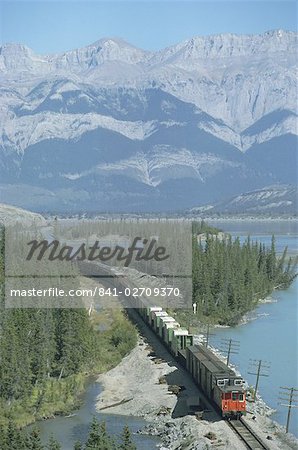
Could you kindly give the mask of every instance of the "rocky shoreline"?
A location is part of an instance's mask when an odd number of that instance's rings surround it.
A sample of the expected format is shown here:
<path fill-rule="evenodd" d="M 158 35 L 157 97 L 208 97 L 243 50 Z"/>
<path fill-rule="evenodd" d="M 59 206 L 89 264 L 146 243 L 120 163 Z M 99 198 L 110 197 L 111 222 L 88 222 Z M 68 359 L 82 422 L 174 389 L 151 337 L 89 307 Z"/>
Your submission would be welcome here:
<path fill-rule="evenodd" d="M 199 410 L 199 399 L 196 387 L 186 373 L 180 373 L 174 361 L 163 354 L 152 350 L 152 346 L 140 338 L 138 345 L 118 366 L 105 374 L 101 374 L 97 381 L 101 383 L 103 390 L 97 400 L 97 410 L 103 413 L 109 413 L 141 417 L 148 421 L 148 425 L 138 432 L 145 434 L 160 436 L 162 450 L 170 450 L 179 448 L 178 443 L 186 449 L 209 449 L 216 441 L 223 448 L 228 448 L 232 450 L 241 450 L 245 448 L 238 440 L 233 444 L 234 434 L 226 425 L 224 421 L 218 421 L 214 412 L 208 411 L 203 419 L 198 420 L 196 415 L 185 415 L 190 398 Z M 183 386 L 182 391 L 177 395 L 168 388 L 175 386 Z"/>
<path fill-rule="evenodd" d="M 97 400 L 97 410 L 107 414 L 129 415 L 144 418 L 149 424 L 138 433 L 158 436 L 161 440 L 160 449 L 165 450 L 183 449 L 188 450 L 203 450 L 216 447 L 232 450 L 240 450 L 246 448 L 229 427 L 225 421 L 220 419 L 213 411 L 201 407 L 197 388 L 189 376 L 166 351 L 151 331 L 149 338 L 140 337 L 137 347 L 116 367 L 108 372 L 99 376 L 98 381 L 104 387 Z M 262 439 L 267 440 L 269 448 L 273 450 L 297 449 L 297 441 L 293 436 L 285 434 L 283 428 L 269 419 L 267 415 L 272 413 L 260 398 L 252 408 L 246 418 L 250 426 L 256 430 Z M 178 392 L 173 391 L 173 385 L 180 387 Z M 190 413 L 192 406 L 194 410 Z"/>

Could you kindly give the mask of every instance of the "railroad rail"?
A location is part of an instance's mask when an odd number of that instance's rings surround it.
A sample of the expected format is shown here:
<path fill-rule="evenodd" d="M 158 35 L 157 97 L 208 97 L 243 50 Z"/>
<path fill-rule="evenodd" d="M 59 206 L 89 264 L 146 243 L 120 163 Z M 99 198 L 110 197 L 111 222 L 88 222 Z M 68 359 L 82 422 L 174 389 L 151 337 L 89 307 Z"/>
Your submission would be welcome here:
<path fill-rule="evenodd" d="M 253 450 L 271 450 L 259 437 L 252 429 L 241 417 L 239 420 L 235 420 L 227 421 L 229 425 L 235 432 L 244 443 L 248 449 Z M 117 279 L 117 277 L 109 267 L 101 265 L 97 265 L 98 272 L 97 275 L 105 275 L 108 277 L 103 280 L 106 284 L 111 285 L 115 285 L 116 281 L 122 286 L 128 286 L 126 282 L 122 279 Z M 206 405 L 209 405 L 217 414 L 217 411 L 212 402 L 206 396 L 198 386 L 200 394 L 204 401 Z M 88 263 L 78 264 L 81 269 L 91 267 Z M 84 276 L 91 276 L 93 275 L 88 275 L 85 271 Z M 94 268 L 94 264 L 92 264 L 93 270 Z M 94 271 L 93 274 L 94 277 Z"/>
<path fill-rule="evenodd" d="M 238 420 L 228 421 L 230 422 L 228 422 L 230 426 L 237 434 L 249 449 L 254 450 L 259 450 L 261 449 L 270 450 L 270 449 L 256 434 L 251 428 L 249 425 L 244 422 L 242 418 Z"/>

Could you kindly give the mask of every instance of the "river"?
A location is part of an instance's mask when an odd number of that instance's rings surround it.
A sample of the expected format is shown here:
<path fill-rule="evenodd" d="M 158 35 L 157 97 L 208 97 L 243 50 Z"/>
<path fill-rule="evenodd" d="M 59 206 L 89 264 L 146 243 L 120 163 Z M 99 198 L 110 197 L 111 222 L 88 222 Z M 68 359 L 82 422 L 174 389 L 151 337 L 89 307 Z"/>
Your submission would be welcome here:
<path fill-rule="evenodd" d="M 156 437 L 138 434 L 135 433 L 145 426 L 147 422 L 142 419 L 129 416 L 123 416 L 111 414 L 105 414 L 97 412 L 95 407 L 96 399 L 101 390 L 100 384 L 96 382 L 91 382 L 88 386 L 83 396 L 83 403 L 81 408 L 73 413 L 71 417 L 58 417 L 37 422 L 35 425 L 39 428 L 43 443 L 47 443 L 52 434 L 62 445 L 62 450 L 73 450 L 74 443 L 79 440 L 84 443 L 88 434 L 88 429 L 93 417 L 96 416 L 99 421 L 105 421 L 109 433 L 117 439 L 121 434 L 124 426 L 128 425 L 132 433 L 132 438 L 138 449 L 151 450 L 156 449 L 156 444 L 160 441 Z"/>
<path fill-rule="evenodd" d="M 286 424 L 287 408 L 278 404 L 278 399 L 281 386 L 298 388 L 297 348 L 298 300 L 298 278 L 287 290 L 273 292 L 272 297 L 273 303 L 260 304 L 258 308 L 252 313 L 251 317 L 256 319 L 245 324 L 232 328 L 218 328 L 212 331 L 215 335 L 210 342 L 216 347 L 221 347 L 221 338 L 230 338 L 240 341 L 240 347 L 239 354 L 232 355 L 231 361 L 240 371 L 250 384 L 254 385 L 256 377 L 247 371 L 255 372 L 251 368 L 249 359 L 264 360 L 270 362 L 269 377 L 260 377 L 259 391 L 265 402 L 277 412 L 271 417 L 282 425 Z M 211 221 L 212 225 L 217 226 L 223 230 L 229 232 L 234 236 L 239 236 L 241 241 L 245 240 L 249 233 L 252 240 L 256 239 L 270 246 L 271 234 L 274 233 L 276 238 L 276 251 L 281 252 L 286 245 L 290 254 L 298 254 L 297 222 L 251 221 Z M 298 436 L 298 408 L 292 408 L 290 427 L 291 432 Z"/>

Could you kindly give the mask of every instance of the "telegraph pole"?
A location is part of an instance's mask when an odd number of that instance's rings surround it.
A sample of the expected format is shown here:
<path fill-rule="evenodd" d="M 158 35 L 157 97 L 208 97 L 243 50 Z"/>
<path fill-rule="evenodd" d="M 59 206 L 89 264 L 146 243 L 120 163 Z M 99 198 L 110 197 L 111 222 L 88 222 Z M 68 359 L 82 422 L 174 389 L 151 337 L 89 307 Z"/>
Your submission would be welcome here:
<path fill-rule="evenodd" d="M 223 348 L 221 349 L 219 349 L 227 355 L 227 361 L 226 363 L 228 367 L 229 365 L 230 359 L 230 355 L 233 354 L 238 354 L 239 352 L 240 345 L 240 341 L 234 340 L 230 338 L 229 339 L 225 338 L 224 337 L 221 341 Z"/>
<path fill-rule="evenodd" d="M 262 361 L 263 360 L 250 360 L 250 365 L 251 363 L 252 368 L 251 370 L 255 369 L 257 371 L 255 372 L 248 372 L 249 374 L 254 375 L 256 376 L 256 380 L 254 396 L 254 401 L 256 401 L 257 389 L 258 389 L 259 381 L 260 377 L 267 377 L 269 376 L 268 371 L 270 367 L 270 363 Z"/>
<path fill-rule="evenodd" d="M 297 403 L 298 389 L 286 387 L 280 387 L 283 391 L 279 394 L 284 396 L 286 397 L 281 397 L 279 398 L 280 400 L 288 402 L 288 404 L 280 403 L 278 403 L 282 406 L 284 406 L 288 407 L 287 421 L 286 424 L 286 433 L 288 433 L 290 420 L 291 411 L 294 407 L 298 408 L 298 405 L 297 405 L 293 403 Z"/>
<path fill-rule="evenodd" d="M 209 342 L 211 336 L 215 336 L 215 334 L 211 333 L 210 330 L 210 325 L 208 322 L 207 326 L 207 330 L 204 337 L 204 346 L 205 344 L 206 348 L 208 348 Z"/>

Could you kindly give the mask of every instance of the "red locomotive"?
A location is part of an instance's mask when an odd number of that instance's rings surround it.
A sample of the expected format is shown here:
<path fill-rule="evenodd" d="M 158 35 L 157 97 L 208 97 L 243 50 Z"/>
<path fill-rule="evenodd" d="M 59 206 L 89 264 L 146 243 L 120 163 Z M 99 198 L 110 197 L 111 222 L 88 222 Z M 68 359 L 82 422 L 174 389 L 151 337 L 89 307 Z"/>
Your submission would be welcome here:
<path fill-rule="evenodd" d="M 246 412 L 246 401 L 244 385 L 244 380 L 224 363 L 212 352 L 204 346 L 200 345 L 195 345 L 186 348 L 184 353 L 186 360 L 186 367 L 194 379 L 196 383 L 210 400 L 217 405 L 220 410 L 223 417 L 230 418 L 238 418 Z"/>

